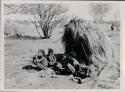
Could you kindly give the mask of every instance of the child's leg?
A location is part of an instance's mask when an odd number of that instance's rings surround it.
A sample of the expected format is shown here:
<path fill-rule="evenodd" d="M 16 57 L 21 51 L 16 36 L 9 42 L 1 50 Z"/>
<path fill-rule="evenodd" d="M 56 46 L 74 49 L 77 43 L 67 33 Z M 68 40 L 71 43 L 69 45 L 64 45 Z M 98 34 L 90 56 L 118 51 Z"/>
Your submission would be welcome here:
<path fill-rule="evenodd" d="M 37 58 L 33 57 L 33 64 L 37 65 L 36 64 L 36 59 Z"/>
<path fill-rule="evenodd" d="M 67 65 L 71 72 L 74 74 L 76 73 L 75 69 L 72 65 L 68 63 Z"/>
<path fill-rule="evenodd" d="M 48 68 L 46 67 L 40 63 L 37 63 L 37 66 L 43 70 L 46 70 Z"/>

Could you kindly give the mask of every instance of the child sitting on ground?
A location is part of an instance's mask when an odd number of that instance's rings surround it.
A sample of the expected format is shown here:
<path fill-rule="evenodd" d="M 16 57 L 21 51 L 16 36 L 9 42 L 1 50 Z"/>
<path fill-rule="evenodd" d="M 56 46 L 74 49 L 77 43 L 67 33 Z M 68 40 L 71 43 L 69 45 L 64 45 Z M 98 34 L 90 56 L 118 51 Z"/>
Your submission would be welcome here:
<path fill-rule="evenodd" d="M 79 67 L 79 63 L 75 58 L 75 53 L 72 52 L 69 57 L 69 54 L 67 57 L 67 66 L 69 70 L 70 70 L 74 77 L 77 75 L 78 68 L 77 70 L 75 69 L 78 65 Z"/>
<path fill-rule="evenodd" d="M 72 73 L 74 78 L 77 78 L 79 83 L 81 83 L 81 79 L 83 79 L 89 76 L 90 69 L 86 66 L 81 64 L 78 64 L 80 63 L 76 60 L 75 56 L 76 57 L 75 53 L 72 52 L 70 56 L 68 56 L 68 61 L 67 66 Z"/>
<path fill-rule="evenodd" d="M 46 58 L 45 57 L 45 51 L 41 49 L 37 51 L 39 52 L 33 57 L 33 62 L 35 65 L 36 66 L 40 68 L 42 70 L 46 70 L 48 65 L 48 62 Z"/>
<path fill-rule="evenodd" d="M 48 67 L 53 67 L 56 63 L 56 58 L 54 54 L 54 50 L 52 49 L 48 49 L 48 53 L 47 57 L 48 63 Z"/>
<path fill-rule="evenodd" d="M 48 53 L 47 57 L 48 63 L 48 67 L 51 68 L 58 74 L 61 72 L 62 66 L 59 62 L 57 62 L 56 56 L 54 54 L 54 50 L 52 49 L 48 49 Z"/>

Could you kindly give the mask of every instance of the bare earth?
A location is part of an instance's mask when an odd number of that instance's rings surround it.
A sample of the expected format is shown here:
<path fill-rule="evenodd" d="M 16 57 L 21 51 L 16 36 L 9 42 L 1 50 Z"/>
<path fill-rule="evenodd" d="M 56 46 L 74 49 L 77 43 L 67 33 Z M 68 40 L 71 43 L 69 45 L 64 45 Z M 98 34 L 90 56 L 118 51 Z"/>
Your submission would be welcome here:
<path fill-rule="evenodd" d="M 63 52 L 63 49 L 61 44 L 60 41 L 55 42 L 52 40 L 5 40 L 5 88 L 8 89 L 32 89 L 30 88 L 34 89 L 49 88 L 69 88 L 73 89 L 87 88 L 93 88 L 94 81 L 89 81 L 85 83 L 81 84 L 77 84 L 76 82 L 71 81 L 69 76 L 59 75 L 58 74 L 57 78 L 51 78 L 50 76 L 43 78 L 40 77 L 40 72 L 34 70 L 30 70 L 28 71 L 21 68 L 25 66 L 26 65 L 31 65 L 32 57 L 36 53 L 38 49 L 43 49 L 47 50 L 47 48 L 52 48 L 57 52 L 55 53 Z M 120 58 L 120 32 L 113 32 L 115 33 L 110 33 L 112 37 L 111 38 L 113 41 L 117 50 L 118 55 Z M 95 87 L 98 88 L 103 88 L 101 87 Z M 119 84 L 118 87 L 119 89 Z"/>

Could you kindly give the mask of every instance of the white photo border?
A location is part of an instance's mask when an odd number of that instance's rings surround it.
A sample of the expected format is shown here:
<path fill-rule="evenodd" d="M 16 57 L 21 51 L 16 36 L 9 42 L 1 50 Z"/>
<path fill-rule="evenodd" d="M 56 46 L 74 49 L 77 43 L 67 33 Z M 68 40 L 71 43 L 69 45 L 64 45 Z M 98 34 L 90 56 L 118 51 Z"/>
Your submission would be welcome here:
<path fill-rule="evenodd" d="M 55 91 L 64 92 L 64 91 L 71 92 L 83 92 L 81 91 L 88 92 L 109 92 L 107 91 L 112 92 L 124 92 L 125 90 L 125 57 L 124 59 L 125 53 L 125 25 L 125 2 L 123 1 L 54 1 L 46 0 L 48 1 L 36 0 L 2 0 L 1 3 L 1 25 L 0 29 L 1 27 L 0 36 L 0 90 L 3 91 L 21 91 L 28 92 L 26 91 L 34 92 L 38 91 L 39 92 L 43 91 L 48 92 L 57 92 Z M 120 77 L 120 89 L 5 89 L 4 84 L 5 86 L 4 81 L 4 4 L 21 4 L 22 2 L 22 4 L 26 3 L 24 4 L 35 3 L 70 3 L 73 2 L 71 3 L 83 2 L 87 4 L 90 3 L 108 3 L 119 4 L 120 6 L 120 28 L 121 26 L 120 31 L 120 66 L 121 70 Z"/>

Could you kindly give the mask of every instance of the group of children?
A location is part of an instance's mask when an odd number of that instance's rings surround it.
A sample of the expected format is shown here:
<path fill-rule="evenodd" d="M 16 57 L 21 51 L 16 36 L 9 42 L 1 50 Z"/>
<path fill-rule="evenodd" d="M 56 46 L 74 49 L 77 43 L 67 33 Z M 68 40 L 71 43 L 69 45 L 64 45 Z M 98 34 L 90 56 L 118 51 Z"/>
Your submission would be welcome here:
<path fill-rule="evenodd" d="M 45 70 L 49 67 L 51 67 L 55 66 L 56 62 L 56 57 L 54 55 L 53 49 L 49 49 L 48 52 L 47 56 L 46 54 L 45 56 L 45 51 L 41 49 L 37 51 L 39 52 L 33 57 L 33 64 L 34 64 L 38 67 L 42 69 L 40 70 Z"/>
<path fill-rule="evenodd" d="M 33 64 L 37 67 L 38 67 L 42 70 L 47 70 L 47 68 L 51 68 L 57 73 L 61 73 L 61 71 L 69 72 L 71 74 L 75 77 L 76 76 L 81 78 L 85 78 L 85 77 L 89 76 L 89 72 L 90 72 L 89 68 L 85 67 L 82 67 L 76 59 L 75 57 L 76 57 L 75 53 L 73 53 L 69 56 L 70 55 L 63 55 L 61 63 L 60 61 L 59 63 L 54 53 L 54 50 L 52 49 L 48 49 L 48 53 L 49 54 L 45 55 L 45 51 L 41 49 L 37 51 L 39 52 L 33 57 Z"/>

